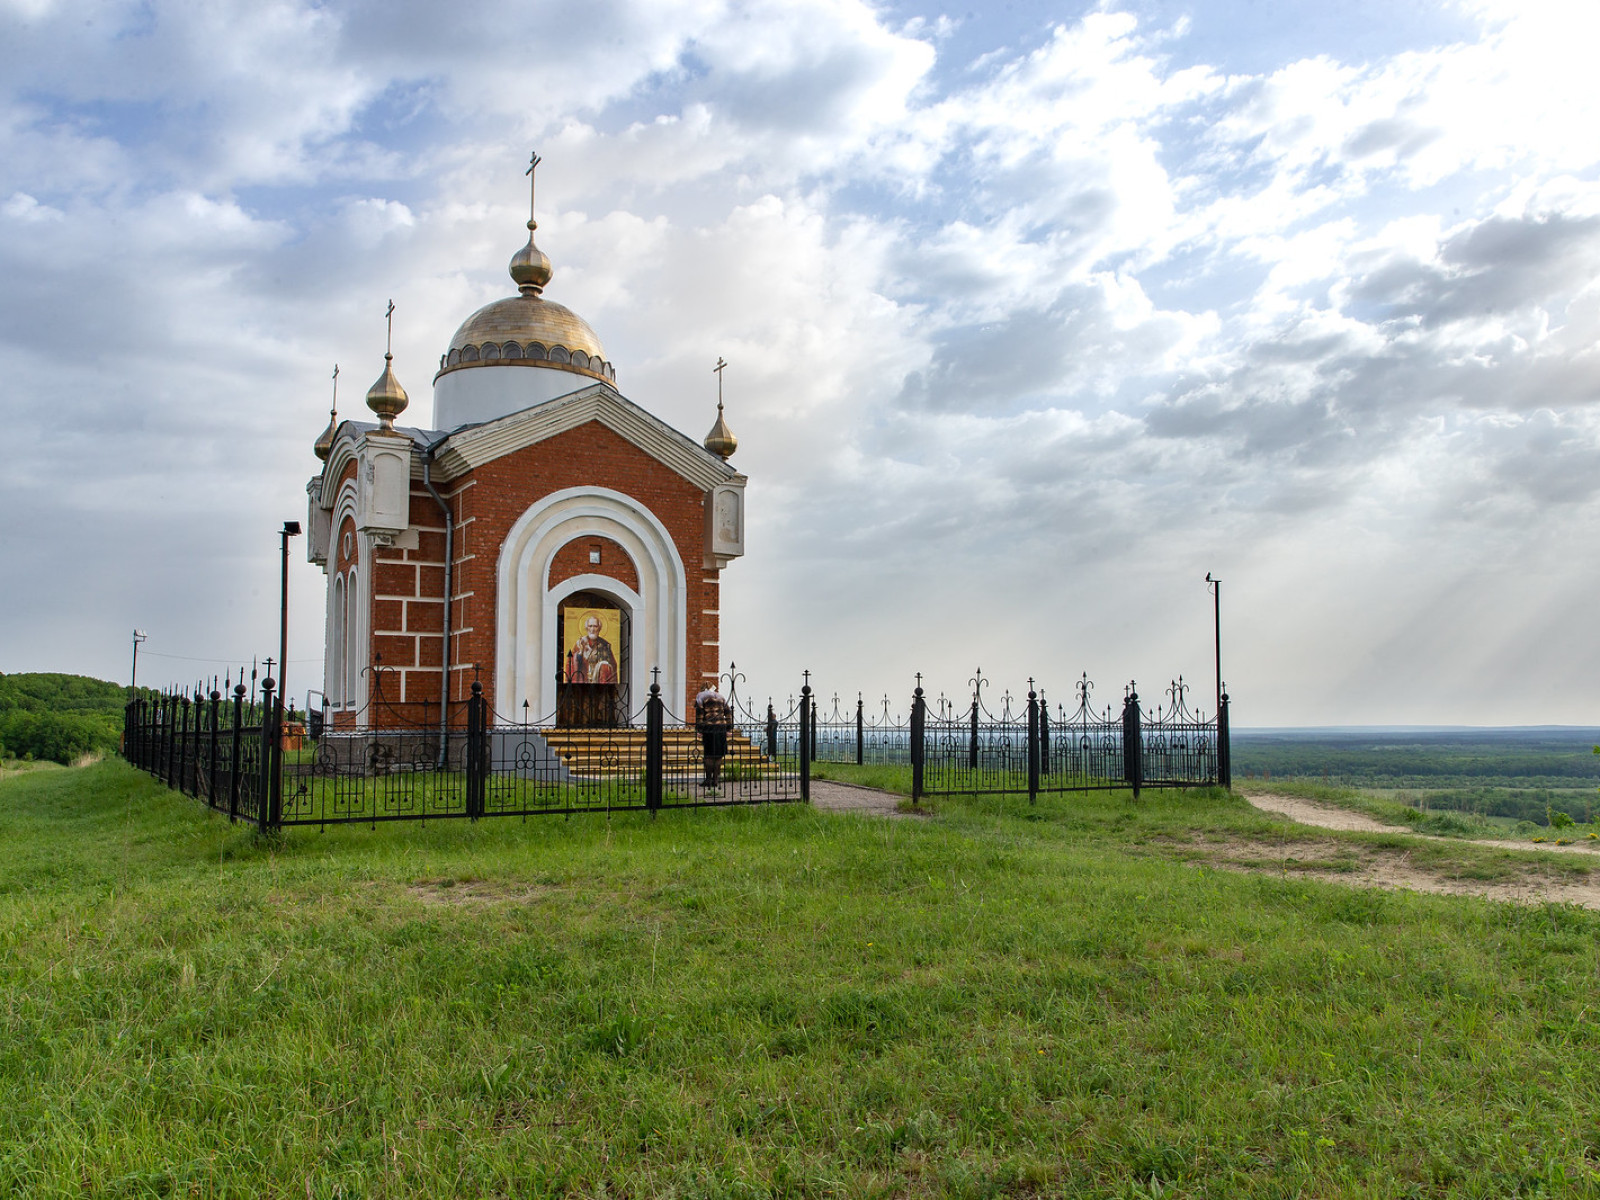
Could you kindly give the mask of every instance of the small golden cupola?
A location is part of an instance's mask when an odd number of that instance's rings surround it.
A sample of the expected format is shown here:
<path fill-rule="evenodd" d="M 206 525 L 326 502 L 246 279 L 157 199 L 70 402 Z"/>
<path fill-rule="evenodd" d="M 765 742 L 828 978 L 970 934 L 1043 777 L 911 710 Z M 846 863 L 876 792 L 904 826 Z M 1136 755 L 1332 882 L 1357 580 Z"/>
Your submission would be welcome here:
<path fill-rule="evenodd" d="M 383 373 L 367 392 L 366 403 L 371 410 L 378 415 L 381 430 L 387 432 L 394 431 L 394 419 L 408 407 L 409 401 L 408 395 L 400 384 L 392 369 L 392 317 L 395 307 L 391 299 L 387 306 L 388 334 L 386 340 L 385 367 Z"/>
<path fill-rule="evenodd" d="M 726 461 L 737 449 L 737 439 L 725 421 L 722 391 L 722 374 L 728 364 L 719 356 L 718 362 L 714 370 L 718 380 L 717 420 L 705 438 L 703 444 L 707 450 Z"/>
<path fill-rule="evenodd" d="M 329 459 L 338 424 L 337 409 L 337 381 L 340 368 L 335 364 L 333 375 L 333 399 L 330 411 L 330 419 L 328 425 L 315 441 L 313 449 L 317 458 L 325 463 Z"/>

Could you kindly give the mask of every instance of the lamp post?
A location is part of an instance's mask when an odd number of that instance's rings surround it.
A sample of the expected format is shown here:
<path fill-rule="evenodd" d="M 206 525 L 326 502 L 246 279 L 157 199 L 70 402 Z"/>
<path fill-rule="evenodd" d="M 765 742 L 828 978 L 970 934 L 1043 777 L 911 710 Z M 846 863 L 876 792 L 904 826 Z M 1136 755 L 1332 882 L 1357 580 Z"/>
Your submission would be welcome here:
<path fill-rule="evenodd" d="M 145 631 L 135 628 L 132 632 L 132 666 L 130 682 L 130 690 L 136 691 L 137 663 L 137 655 L 139 644 L 148 639 Z"/>
<path fill-rule="evenodd" d="M 286 680 L 288 612 L 289 547 L 289 539 L 302 533 L 300 523 L 296 521 L 285 521 L 280 534 L 281 540 L 280 638 L 278 693 L 280 700 L 288 695 Z"/>
<path fill-rule="evenodd" d="M 1220 579 L 1214 577 L 1209 571 L 1206 576 L 1206 581 L 1214 599 L 1214 631 L 1216 694 L 1216 712 L 1220 715 L 1222 708 L 1223 685 L 1221 674 L 1220 635 Z"/>

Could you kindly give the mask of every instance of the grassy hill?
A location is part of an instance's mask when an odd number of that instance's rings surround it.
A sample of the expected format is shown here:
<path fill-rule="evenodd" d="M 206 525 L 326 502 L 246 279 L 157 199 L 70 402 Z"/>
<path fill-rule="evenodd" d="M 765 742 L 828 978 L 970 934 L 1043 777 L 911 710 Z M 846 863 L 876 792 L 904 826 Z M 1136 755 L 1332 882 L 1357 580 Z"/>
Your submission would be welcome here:
<path fill-rule="evenodd" d="M 67 765 L 85 754 L 115 750 L 119 742 L 125 704 L 129 695 L 127 687 L 85 676 L 51 673 L 0 674 L 0 756 L 54 761 Z"/>
<path fill-rule="evenodd" d="M 783 808 L 305 831 L 264 842 L 116 762 L 0 778 L 0 1195 L 85 1195 L 874 1197 L 1595 1195 L 1600 1189 L 1600 1026 L 1592 1010 L 1596 914 L 1219 871 L 1185 860 L 1197 847 L 1265 844 L 1291 855 L 1304 832 L 1219 794 L 942 801 L 932 818 L 889 821 Z M 1463 875 L 1501 871 L 1508 856 L 1446 843 L 1418 852 Z M 1539 869 L 1588 873 L 1588 859 L 1569 856 Z"/>

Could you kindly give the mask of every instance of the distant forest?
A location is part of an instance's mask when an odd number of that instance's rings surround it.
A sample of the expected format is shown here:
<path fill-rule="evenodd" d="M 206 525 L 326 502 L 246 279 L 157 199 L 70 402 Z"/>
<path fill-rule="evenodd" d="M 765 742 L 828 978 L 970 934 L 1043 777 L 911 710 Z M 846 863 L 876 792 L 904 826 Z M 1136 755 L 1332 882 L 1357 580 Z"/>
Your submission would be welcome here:
<path fill-rule="evenodd" d="M 112 753 L 118 748 L 128 687 L 79 675 L 48 673 L 0 675 L 0 756 L 70 763 L 87 753 Z"/>
<path fill-rule="evenodd" d="M 1600 814 L 1600 758 L 1592 749 L 1600 739 L 1600 729 L 1527 729 L 1447 731 L 1311 730 L 1299 731 L 1242 731 L 1233 735 L 1231 748 L 1235 779 L 1305 779 L 1358 787 L 1419 791 L 1428 808 L 1458 810 L 1546 824 L 1552 808 L 1585 822 Z"/>

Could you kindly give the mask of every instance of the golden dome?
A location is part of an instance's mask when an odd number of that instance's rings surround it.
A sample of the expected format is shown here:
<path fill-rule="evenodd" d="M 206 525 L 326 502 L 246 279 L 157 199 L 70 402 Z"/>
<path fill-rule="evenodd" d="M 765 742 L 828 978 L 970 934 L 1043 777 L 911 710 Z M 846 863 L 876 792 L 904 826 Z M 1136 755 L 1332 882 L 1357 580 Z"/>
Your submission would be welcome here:
<path fill-rule="evenodd" d="M 523 295 L 539 295 L 554 273 L 549 258 L 535 246 L 533 234 L 537 227 L 536 221 L 531 219 L 527 223 L 529 238 L 527 245 L 514 255 L 509 265 L 509 272 Z"/>
<path fill-rule="evenodd" d="M 704 440 L 703 444 L 707 450 L 726 460 L 736 451 L 738 443 L 737 439 L 725 422 L 722 405 L 719 400 L 716 422 Z"/>
<path fill-rule="evenodd" d="M 313 449 L 316 456 L 319 460 L 326 462 L 330 454 L 335 437 L 337 426 L 337 414 L 334 410 L 330 415 L 329 423 L 320 436 L 316 439 Z"/>
<path fill-rule="evenodd" d="M 531 366 L 563 370 L 614 383 L 616 377 L 600 340 L 588 323 L 563 305 L 543 298 L 541 293 L 553 275 L 550 261 L 534 243 L 535 220 L 528 220 L 529 241 L 511 260 L 508 271 L 518 285 L 519 295 L 496 301 L 474 312 L 455 332 L 435 379 L 454 370 L 487 366 Z"/>
<path fill-rule="evenodd" d="M 409 398 L 392 370 L 392 353 L 385 353 L 385 370 L 367 393 L 366 401 L 369 408 L 378 415 L 381 429 L 392 430 L 394 419 L 408 407 Z"/>

